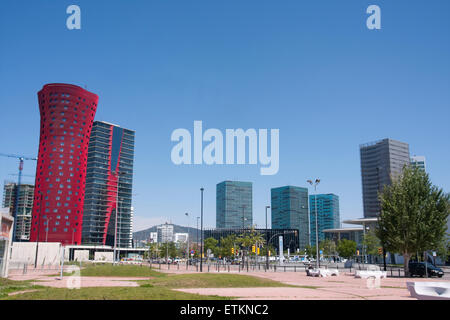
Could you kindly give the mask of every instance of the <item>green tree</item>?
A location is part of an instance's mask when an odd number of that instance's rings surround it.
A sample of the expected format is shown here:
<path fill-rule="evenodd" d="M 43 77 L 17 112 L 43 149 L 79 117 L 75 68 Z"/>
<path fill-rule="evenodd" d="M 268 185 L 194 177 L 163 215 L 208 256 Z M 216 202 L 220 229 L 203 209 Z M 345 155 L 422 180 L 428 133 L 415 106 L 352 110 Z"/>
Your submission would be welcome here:
<path fill-rule="evenodd" d="M 231 234 L 224 238 L 221 238 L 219 249 L 220 255 L 223 257 L 231 257 L 234 255 L 231 253 L 231 249 L 234 248 L 235 252 L 238 247 L 239 242 L 237 240 L 237 236 L 233 234 Z"/>
<path fill-rule="evenodd" d="M 316 257 L 316 246 L 311 246 L 309 243 L 305 248 L 306 255 L 309 257 L 317 258 Z"/>
<path fill-rule="evenodd" d="M 335 242 L 329 239 L 326 239 L 319 243 L 319 249 L 322 250 L 323 250 L 323 254 L 326 256 L 331 256 L 336 254 L 336 246 Z"/>
<path fill-rule="evenodd" d="M 176 258 L 177 256 L 177 250 L 176 246 L 174 242 L 165 242 L 167 243 L 162 243 L 160 247 L 159 248 L 160 256 L 161 256 L 165 258 Z"/>
<path fill-rule="evenodd" d="M 409 274 L 408 265 L 411 256 L 416 253 L 439 248 L 445 239 L 446 225 L 450 210 L 450 197 L 441 190 L 432 185 L 428 175 L 422 170 L 416 167 L 405 166 L 400 177 L 394 180 L 391 185 L 385 186 L 379 197 L 381 208 L 376 234 L 387 251 L 402 253 L 404 260 L 404 266 L 405 274 Z"/>
<path fill-rule="evenodd" d="M 204 240 L 205 253 L 207 253 L 208 249 L 212 251 L 210 252 L 216 256 L 218 254 L 219 250 L 218 245 L 217 247 L 218 242 L 219 241 L 211 237 Z"/>
<path fill-rule="evenodd" d="M 336 248 L 339 255 L 341 257 L 348 259 L 352 257 L 356 252 L 357 248 L 357 245 L 355 241 L 345 239 L 341 239 L 338 243 Z"/>
<path fill-rule="evenodd" d="M 379 255 L 378 250 L 381 246 L 380 240 L 379 239 L 376 235 L 374 230 L 371 230 L 365 234 L 363 240 L 363 244 L 365 247 L 366 253 L 370 255 Z"/>

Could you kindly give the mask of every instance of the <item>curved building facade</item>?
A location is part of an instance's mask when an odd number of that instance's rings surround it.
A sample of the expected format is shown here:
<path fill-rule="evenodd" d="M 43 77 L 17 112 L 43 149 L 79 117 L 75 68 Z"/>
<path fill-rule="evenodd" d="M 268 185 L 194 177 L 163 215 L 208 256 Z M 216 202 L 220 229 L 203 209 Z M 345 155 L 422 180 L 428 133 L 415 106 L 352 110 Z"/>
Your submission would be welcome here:
<path fill-rule="evenodd" d="M 49 242 L 60 242 L 64 244 L 81 244 L 82 221 L 85 193 L 86 171 L 89 140 L 98 102 L 98 96 L 78 86 L 67 84 L 46 84 L 38 94 L 39 106 L 41 119 L 40 124 L 40 137 L 38 158 L 36 173 L 34 200 L 30 241 Z"/>

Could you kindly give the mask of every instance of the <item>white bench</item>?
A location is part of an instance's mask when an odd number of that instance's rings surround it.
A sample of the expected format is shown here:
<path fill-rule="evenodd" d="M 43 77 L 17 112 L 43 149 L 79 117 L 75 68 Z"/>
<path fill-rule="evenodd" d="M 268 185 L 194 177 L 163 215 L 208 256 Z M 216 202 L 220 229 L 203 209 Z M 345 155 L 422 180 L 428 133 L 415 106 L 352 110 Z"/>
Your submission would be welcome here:
<path fill-rule="evenodd" d="M 386 278 L 387 276 L 387 272 L 378 270 L 379 271 L 369 270 L 355 270 L 355 278 L 359 278 L 366 279 L 371 277 L 380 278 Z"/>
<path fill-rule="evenodd" d="M 339 275 L 339 271 L 336 269 L 328 269 L 320 268 L 318 269 L 308 269 L 307 271 L 307 275 L 312 276 L 318 277 L 337 276 Z"/>
<path fill-rule="evenodd" d="M 410 292 L 411 296 L 420 300 L 450 300 L 450 282 L 446 281 L 447 282 L 407 282 L 407 287 Z"/>

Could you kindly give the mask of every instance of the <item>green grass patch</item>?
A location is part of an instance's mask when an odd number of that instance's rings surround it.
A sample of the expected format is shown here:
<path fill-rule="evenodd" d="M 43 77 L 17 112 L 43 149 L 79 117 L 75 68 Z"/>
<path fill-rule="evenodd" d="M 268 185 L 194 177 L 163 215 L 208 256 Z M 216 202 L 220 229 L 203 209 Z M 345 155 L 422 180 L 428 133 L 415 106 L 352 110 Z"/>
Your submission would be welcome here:
<path fill-rule="evenodd" d="M 265 279 L 247 275 L 225 274 L 226 273 L 218 274 L 205 273 L 203 274 L 188 274 L 168 275 L 165 277 L 159 277 L 151 280 L 139 281 L 143 284 L 150 284 L 156 287 L 177 288 L 238 288 L 261 287 L 297 287 L 292 285 L 286 284 L 268 279 Z"/>
<path fill-rule="evenodd" d="M 158 272 L 152 269 L 147 266 L 133 265 L 123 265 L 101 264 L 86 264 L 82 266 L 80 273 L 81 276 L 111 277 L 162 277 L 166 276 L 166 274 Z M 65 276 L 69 276 L 74 273 L 66 273 L 62 274 Z"/>
<path fill-rule="evenodd" d="M 142 286 L 140 287 L 100 287 L 75 289 L 47 288 L 33 292 L 24 293 L 8 297 L 8 300 L 230 300 L 230 297 L 210 296 L 174 291 L 166 288 L 158 287 L 150 287 Z"/>
<path fill-rule="evenodd" d="M 43 286 L 33 285 L 31 282 L 31 280 L 27 281 L 18 281 L 12 280 L 5 278 L 0 278 L 0 299 L 4 299 L 4 298 L 8 297 L 8 294 L 19 291 L 36 289 L 40 289 L 44 288 Z"/>

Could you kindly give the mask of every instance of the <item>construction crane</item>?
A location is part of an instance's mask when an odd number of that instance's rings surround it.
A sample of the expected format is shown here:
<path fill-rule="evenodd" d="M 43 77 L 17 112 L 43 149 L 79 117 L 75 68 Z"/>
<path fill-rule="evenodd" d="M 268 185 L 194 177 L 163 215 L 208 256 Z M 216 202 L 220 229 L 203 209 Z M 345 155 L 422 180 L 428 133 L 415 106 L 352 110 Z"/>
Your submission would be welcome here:
<path fill-rule="evenodd" d="M 37 158 L 33 158 L 19 155 L 7 154 L 0 153 L 0 156 L 8 157 L 13 158 L 19 159 L 19 166 L 18 181 L 16 194 L 14 202 L 14 210 L 13 217 L 16 218 L 18 213 L 18 200 L 20 193 L 20 189 L 24 160 L 32 160 L 37 161 Z M 13 232 L 13 236 L 12 241 L 15 241 L 16 235 L 16 229 L 14 225 Z"/>

